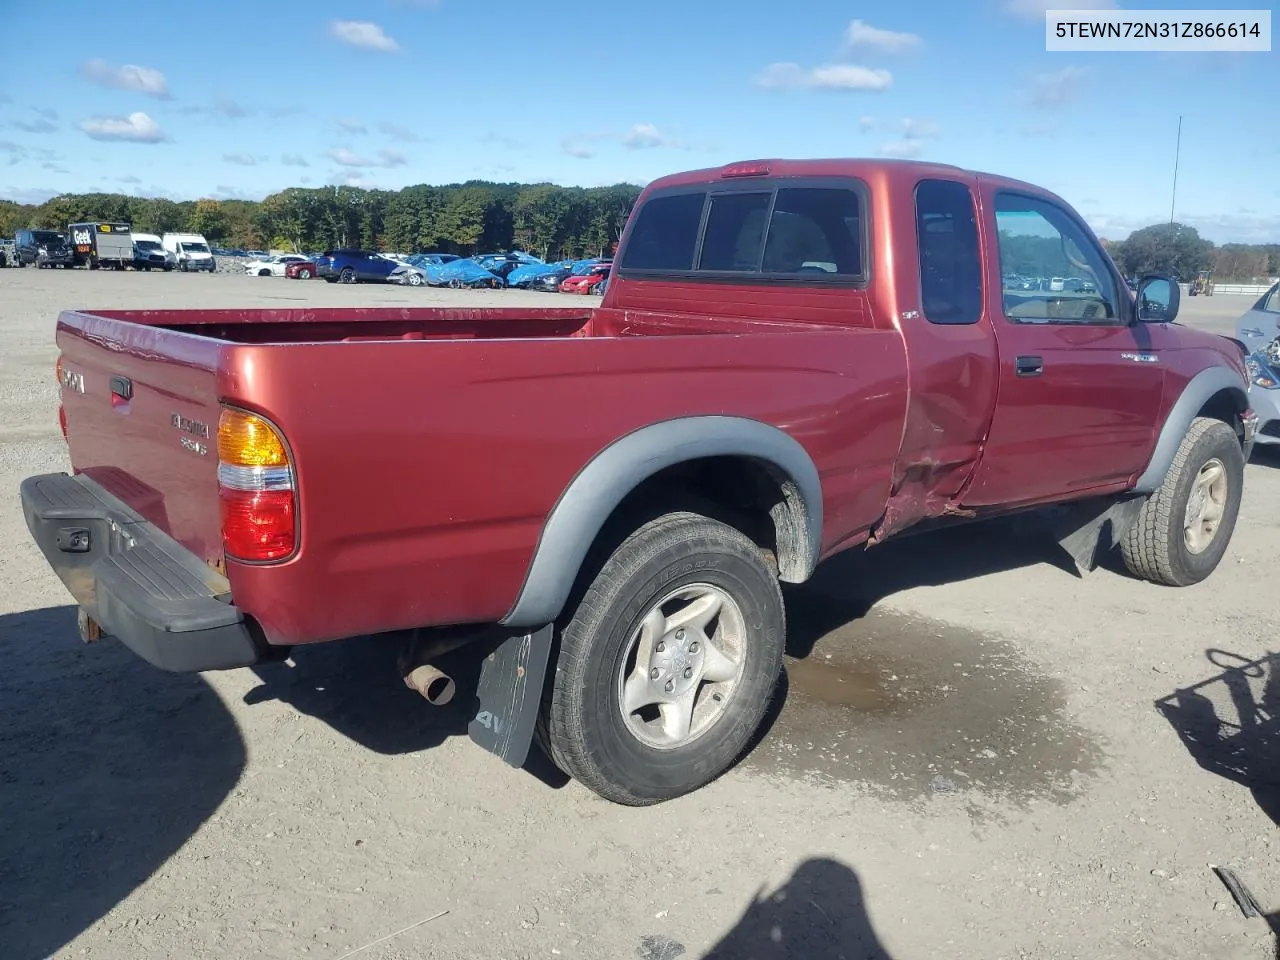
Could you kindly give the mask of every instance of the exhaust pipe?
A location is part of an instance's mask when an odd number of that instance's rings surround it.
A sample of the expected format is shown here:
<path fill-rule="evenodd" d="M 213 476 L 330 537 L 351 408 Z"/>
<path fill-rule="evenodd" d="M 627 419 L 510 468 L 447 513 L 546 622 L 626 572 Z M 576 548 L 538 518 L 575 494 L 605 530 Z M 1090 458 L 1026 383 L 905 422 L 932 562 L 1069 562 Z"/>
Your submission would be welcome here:
<path fill-rule="evenodd" d="M 418 692 L 432 705 L 441 706 L 448 704 L 454 696 L 456 685 L 452 678 L 432 665 L 421 665 L 404 677 L 405 684 Z"/>

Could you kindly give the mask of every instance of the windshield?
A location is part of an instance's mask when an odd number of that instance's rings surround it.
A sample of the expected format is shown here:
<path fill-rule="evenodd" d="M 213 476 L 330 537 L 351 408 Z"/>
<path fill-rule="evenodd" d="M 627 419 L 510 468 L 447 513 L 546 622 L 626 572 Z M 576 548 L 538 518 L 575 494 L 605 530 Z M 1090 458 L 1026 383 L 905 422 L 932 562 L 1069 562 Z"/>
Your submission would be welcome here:
<path fill-rule="evenodd" d="M 207 245 L 203 243 L 184 243 L 180 245 L 184 252 L 193 253 L 210 253 L 209 249 Z"/>
<path fill-rule="evenodd" d="M 32 236 L 35 243 L 45 245 L 62 243 L 65 239 L 62 234 L 55 231 L 33 231 Z"/>
<path fill-rule="evenodd" d="M 149 240 L 135 240 L 134 242 L 135 246 L 141 249 L 151 251 L 153 250 L 158 251 L 162 250 L 161 246 L 158 242 Z"/>

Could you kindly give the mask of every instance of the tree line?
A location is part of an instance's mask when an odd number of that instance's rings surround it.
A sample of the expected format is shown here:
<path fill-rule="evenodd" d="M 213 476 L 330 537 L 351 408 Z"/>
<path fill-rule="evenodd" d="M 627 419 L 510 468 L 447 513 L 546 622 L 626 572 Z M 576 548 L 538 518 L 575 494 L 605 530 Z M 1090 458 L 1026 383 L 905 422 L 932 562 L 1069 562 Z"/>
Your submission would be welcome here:
<path fill-rule="evenodd" d="M 400 252 L 438 251 L 467 255 L 486 251 L 525 250 L 546 259 L 606 255 L 613 250 L 641 188 L 631 184 L 591 188 L 472 181 L 441 186 L 417 185 L 390 192 L 345 186 L 285 189 L 259 201 L 206 199 L 183 201 L 109 193 L 61 194 L 35 206 L 0 200 L 0 236 L 10 236 L 21 227 L 65 230 L 69 223 L 95 220 L 129 222 L 138 233 L 200 232 L 213 244 L 245 249 L 284 249 L 302 252 L 351 247 Z"/>
<path fill-rule="evenodd" d="M 1219 246 L 1200 236 L 1195 227 L 1174 222 L 1151 225 L 1132 232 L 1125 240 L 1107 244 L 1110 255 L 1126 275 L 1175 274 L 1185 281 L 1191 281 L 1201 270 L 1210 270 L 1216 282 L 1263 283 L 1280 275 L 1280 243 L 1260 244 L 1227 243 Z"/>
<path fill-rule="evenodd" d="M 300 252 L 353 247 L 399 252 L 439 251 L 467 255 L 484 251 L 525 250 L 546 259 L 605 255 L 613 250 L 641 188 L 630 183 L 598 188 L 562 187 L 550 184 L 493 183 L 479 180 L 441 186 L 413 185 L 394 192 L 351 187 L 289 188 L 258 201 L 201 199 L 186 202 L 109 193 L 62 194 L 36 206 L 0 200 L 0 236 L 10 236 L 22 226 L 64 230 L 72 222 L 98 220 L 131 222 L 136 232 L 160 233 L 185 230 L 202 233 L 214 244 L 246 249 L 286 249 Z M 1208 268 L 1218 281 L 1261 282 L 1280 275 L 1280 243 L 1215 245 L 1186 224 L 1156 224 L 1135 231 L 1122 241 L 1104 241 L 1117 265 L 1128 275 L 1172 272 L 1188 280 Z M 1024 238 L 1018 264 L 1005 269 L 1025 273 L 1044 272 L 1062 256 L 1057 246 Z"/>

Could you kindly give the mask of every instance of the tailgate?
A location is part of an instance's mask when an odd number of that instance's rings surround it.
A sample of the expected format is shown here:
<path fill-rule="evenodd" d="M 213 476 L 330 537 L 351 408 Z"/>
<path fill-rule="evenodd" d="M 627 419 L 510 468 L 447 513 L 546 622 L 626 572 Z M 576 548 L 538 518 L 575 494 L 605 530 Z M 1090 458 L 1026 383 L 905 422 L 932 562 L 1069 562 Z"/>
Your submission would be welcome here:
<path fill-rule="evenodd" d="M 217 563 L 222 554 L 217 477 L 217 382 L 218 342 L 115 319 L 74 313 L 63 315 L 57 338 L 61 353 L 61 392 L 73 470 L 86 474 L 206 562 Z"/>

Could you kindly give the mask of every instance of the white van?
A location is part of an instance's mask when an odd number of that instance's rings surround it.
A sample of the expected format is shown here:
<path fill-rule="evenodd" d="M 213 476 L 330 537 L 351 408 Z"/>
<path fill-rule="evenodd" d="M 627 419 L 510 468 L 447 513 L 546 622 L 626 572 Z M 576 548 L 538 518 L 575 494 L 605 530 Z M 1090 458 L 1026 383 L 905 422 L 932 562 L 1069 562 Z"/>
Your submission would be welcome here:
<path fill-rule="evenodd" d="M 147 270 L 159 268 L 170 272 L 177 264 L 176 255 L 164 249 L 161 236 L 142 233 L 131 233 L 134 250 L 134 268 Z"/>
<path fill-rule="evenodd" d="M 215 270 L 215 261 L 204 235 L 193 233 L 166 233 L 163 237 L 162 244 L 165 251 L 174 254 L 179 269 L 184 271 Z"/>

